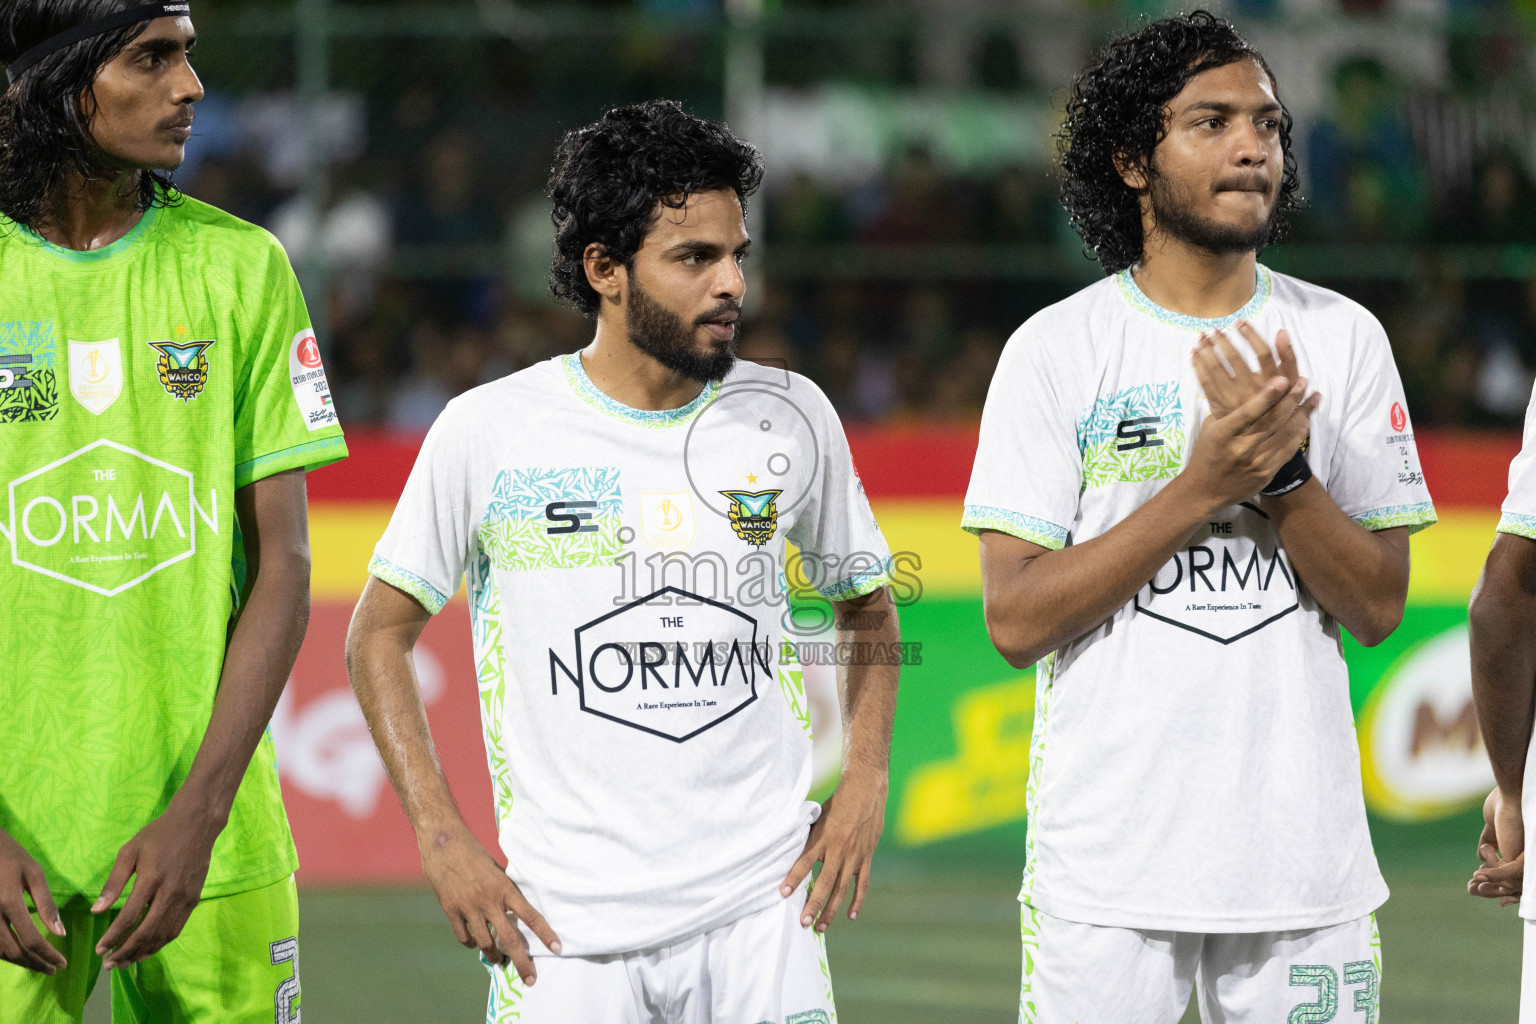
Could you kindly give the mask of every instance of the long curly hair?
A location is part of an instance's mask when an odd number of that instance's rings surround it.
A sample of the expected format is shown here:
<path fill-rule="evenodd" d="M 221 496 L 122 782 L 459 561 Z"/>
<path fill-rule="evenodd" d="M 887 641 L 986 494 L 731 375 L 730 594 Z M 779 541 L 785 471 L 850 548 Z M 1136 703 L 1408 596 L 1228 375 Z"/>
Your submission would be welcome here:
<path fill-rule="evenodd" d="M 0 94 L 0 212 L 15 222 L 30 226 L 46 219 L 71 171 L 89 180 L 109 173 L 87 127 L 96 112 L 93 84 L 100 68 L 121 53 L 150 23 L 145 21 L 83 40 L 45 57 Z M 9 64 L 37 43 L 76 26 L 138 5 L 140 0 L 13 0 L 0 4 L 0 63 Z M 138 200 L 141 210 L 154 205 L 175 205 L 181 198 L 167 173 L 146 171 L 138 176 Z"/>
<path fill-rule="evenodd" d="M 1107 274 L 1117 273 L 1141 259 L 1144 247 L 1139 194 L 1122 180 L 1116 158 L 1153 173 L 1152 153 L 1168 132 L 1168 103 L 1199 73 L 1243 60 L 1255 61 L 1275 83 L 1274 75 L 1264 58 L 1225 20 L 1201 9 L 1191 13 L 1153 22 L 1132 33 L 1111 40 L 1094 63 L 1076 77 L 1067 103 L 1065 122 L 1057 134 L 1061 196 L 1072 225 Z M 1284 240 L 1290 214 L 1301 207 L 1296 161 L 1291 144 L 1292 118 L 1282 105 L 1280 136 L 1283 156 L 1282 179 L 1265 246 Z"/>
<path fill-rule="evenodd" d="M 592 317 L 599 309 L 599 297 L 586 278 L 583 253 L 592 242 L 601 245 L 609 257 L 629 268 L 663 207 L 681 209 L 693 193 L 730 189 L 736 193 L 745 212 L 749 198 L 760 185 L 764 169 L 757 149 L 734 136 L 725 124 L 690 116 L 676 101 L 654 100 L 611 109 L 593 124 L 567 132 L 559 144 L 548 185 L 556 236 L 549 286 L 553 293 Z"/>

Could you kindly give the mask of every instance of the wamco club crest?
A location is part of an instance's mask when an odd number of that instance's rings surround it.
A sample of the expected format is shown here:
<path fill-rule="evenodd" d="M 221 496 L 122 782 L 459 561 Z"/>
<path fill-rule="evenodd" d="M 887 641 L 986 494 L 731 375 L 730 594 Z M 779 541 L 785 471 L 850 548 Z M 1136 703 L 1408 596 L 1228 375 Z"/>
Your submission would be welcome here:
<path fill-rule="evenodd" d="M 159 380 L 167 393 L 186 402 L 196 398 L 200 394 L 207 382 L 209 373 L 209 364 L 205 352 L 215 341 L 201 341 L 182 344 L 168 342 L 150 342 L 149 345 L 160 353 L 157 365 Z"/>
<path fill-rule="evenodd" d="M 727 511 L 728 520 L 737 536 L 751 544 L 760 547 L 773 537 L 778 524 L 778 511 L 774 503 L 783 490 L 769 490 L 754 492 L 729 490 L 719 492 L 730 501 Z"/>

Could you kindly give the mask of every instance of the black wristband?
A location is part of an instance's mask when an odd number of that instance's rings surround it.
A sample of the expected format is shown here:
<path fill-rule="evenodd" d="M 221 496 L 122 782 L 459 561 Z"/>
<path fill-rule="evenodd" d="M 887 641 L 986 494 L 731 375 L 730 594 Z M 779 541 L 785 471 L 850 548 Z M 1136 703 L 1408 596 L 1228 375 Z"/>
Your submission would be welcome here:
<path fill-rule="evenodd" d="M 1300 487 L 1312 478 L 1313 474 L 1306 459 L 1306 448 L 1304 444 L 1280 469 L 1269 483 L 1259 493 L 1264 496 L 1275 497 L 1284 495 Z"/>

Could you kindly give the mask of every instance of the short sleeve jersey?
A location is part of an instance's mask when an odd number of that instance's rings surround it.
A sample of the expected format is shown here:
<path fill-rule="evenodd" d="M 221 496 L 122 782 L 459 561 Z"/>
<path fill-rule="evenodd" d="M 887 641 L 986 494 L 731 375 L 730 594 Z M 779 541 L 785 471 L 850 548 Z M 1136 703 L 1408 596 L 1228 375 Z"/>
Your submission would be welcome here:
<path fill-rule="evenodd" d="M 1498 532 L 1523 537 L 1536 542 L 1536 389 L 1526 412 L 1521 450 L 1512 463 L 1509 472 L 1509 488 L 1497 528 Z M 1536 779 L 1536 760 L 1528 755 L 1524 791 L 1527 801 L 1524 807 L 1527 849 L 1536 837 Z M 1536 901 L 1521 901 L 1520 916 L 1536 921 Z M 1532 737 L 1532 752 L 1536 754 L 1536 737 Z"/>
<path fill-rule="evenodd" d="M 207 729 L 243 580 L 243 555 L 233 503 L 236 489 L 279 471 L 324 465 L 346 455 L 303 299 L 285 254 L 267 232 L 188 198 L 177 206 L 150 208 L 122 239 L 89 253 L 62 249 L 0 216 L 0 494 L 0 577 L 8 596 L 0 613 L 0 699 L 0 826 L 41 862 L 55 897 L 99 893 L 120 846 L 162 811 L 185 778 Z M 213 853 L 204 896 L 243 891 L 281 879 L 296 867 L 269 739 L 261 740 Z"/>
<path fill-rule="evenodd" d="M 1093 924 L 1188 931 L 1267 931 L 1326 926 L 1364 915 L 1386 898 L 1367 829 L 1347 677 L 1337 624 L 1307 593 L 1258 496 L 1213 514 L 1139 592 L 1104 623 L 1053 653 L 1038 668 L 1027 810 L 1026 867 L 1020 899 L 1054 916 Z M 1312 423 L 1307 458 L 1316 478 L 1345 513 L 1370 530 L 1424 527 L 1435 520 L 1387 337 L 1370 313 L 1340 295 L 1258 267 L 1254 298 L 1233 316 L 1206 321 L 1162 310 L 1141 293 L 1129 271 L 1101 281 L 1032 317 L 1009 341 L 991 384 L 962 522 L 968 530 L 999 530 L 1053 550 L 1101 536 L 1145 503 L 1181 471 L 1200 423 L 1208 413 L 1190 358 L 1197 332 L 1247 318 L 1267 340 L 1284 327 L 1296 348 L 1300 371 L 1323 397 Z"/>
<path fill-rule="evenodd" d="M 858 481 L 841 427 L 825 396 L 802 376 L 744 363 L 678 410 L 640 411 L 618 404 L 590 381 L 578 355 L 566 355 L 473 390 L 451 403 L 430 431 L 369 570 L 437 613 L 466 577 L 486 747 L 507 871 L 561 936 L 564 954 L 588 956 L 657 947 L 729 922 L 780 900 L 777 887 L 800 852 L 817 807 L 806 800 L 811 777 L 809 718 L 799 665 L 784 570 L 787 541 L 798 546 L 810 582 L 828 599 L 850 599 L 886 584 L 891 557 Z"/>

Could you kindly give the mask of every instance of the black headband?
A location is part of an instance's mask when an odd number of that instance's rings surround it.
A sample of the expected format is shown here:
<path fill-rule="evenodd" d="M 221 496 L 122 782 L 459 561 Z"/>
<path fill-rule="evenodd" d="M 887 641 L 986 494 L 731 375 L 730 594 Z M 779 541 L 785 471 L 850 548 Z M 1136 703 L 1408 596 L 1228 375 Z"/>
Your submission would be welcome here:
<path fill-rule="evenodd" d="M 157 2 L 114 13 L 56 34 L 24 52 L 6 67 L 8 83 L 14 83 L 30 68 L 51 54 L 81 41 L 136 23 L 171 16 L 190 16 L 190 3 L 181 0 L 177 2 Z"/>

